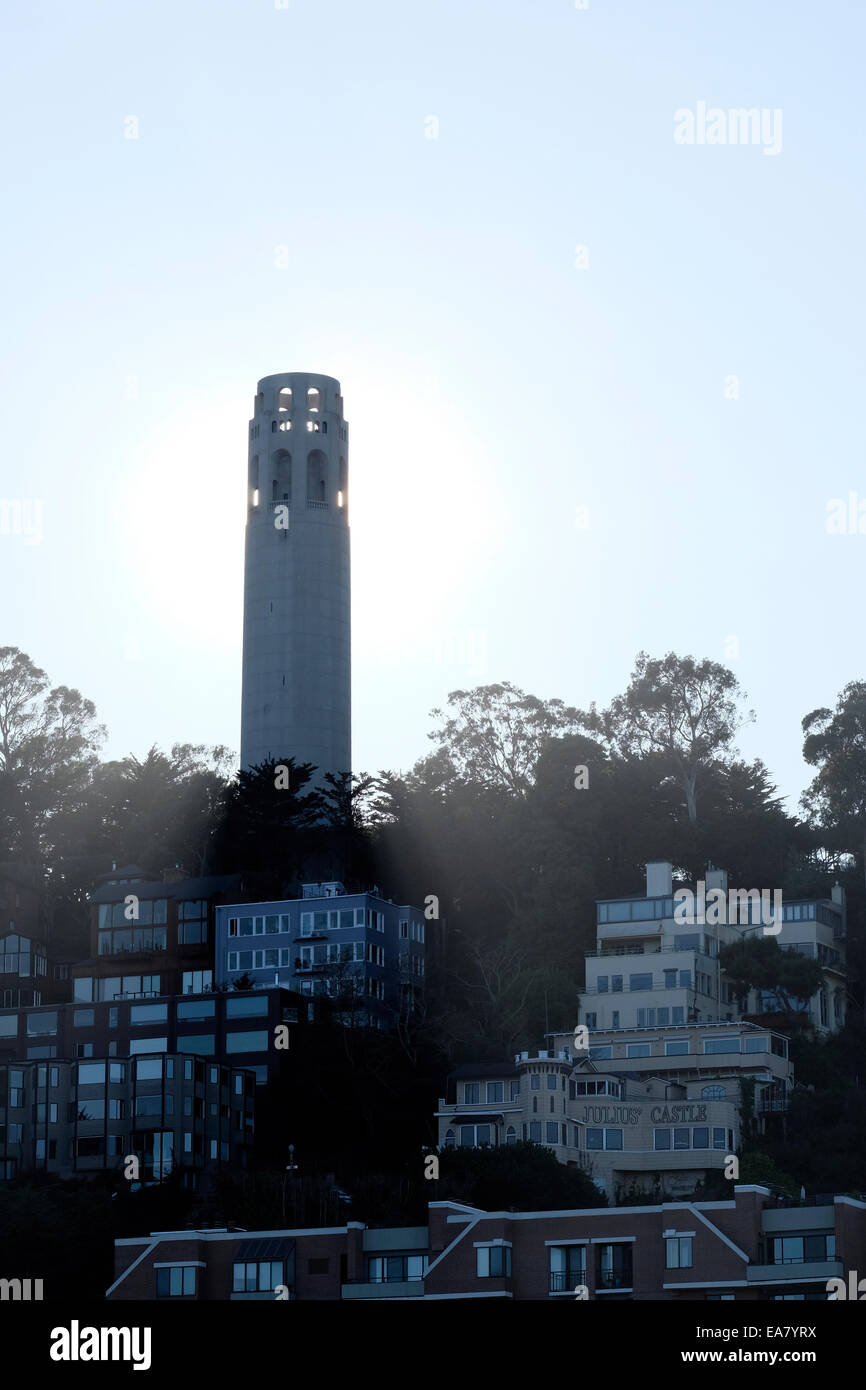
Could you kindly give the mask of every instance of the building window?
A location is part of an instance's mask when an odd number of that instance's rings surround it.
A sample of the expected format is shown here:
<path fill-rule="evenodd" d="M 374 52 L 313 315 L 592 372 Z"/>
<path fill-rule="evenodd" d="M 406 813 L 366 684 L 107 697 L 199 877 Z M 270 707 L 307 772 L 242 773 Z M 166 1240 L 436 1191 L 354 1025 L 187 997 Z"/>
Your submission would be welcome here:
<path fill-rule="evenodd" d="M 549 1289 L 550 1293 L 571 1292 L 578 1286 L 586 1284 L 586 1245 L 550 1246 L 549 1269 Z"/>
<path fill-rule="evenodd" d="M 184 971 L 182 978 L 182 990 L 183 994 L 191 993 L 195 994 L 209 991 L 212 986 L 212 970 L 202 970 L 200 971 Z"/>
<path fill-rule="evenodd" d="M 271 1292 L 284 1283 L 284 1262 L 280 1261 L 237 1262 L 233 1263 L 233 1292 Z"/>
<path fill-rule="evenodd" d="M 690 1268 L 693 1266 L 693 1238 L 689 1236 L 675 1236 L 666 1238 L 666 1269 Z"/>
<path fill-rule="evenodd" d="M 724 1086 L 720 1085 L 707 1085 L 702 1088 L 701 1095 L 701 1100 L 717 1101 L 726 1099 L 726 1090 Z"/>
<path fill-rule="evenodd" d="M 266 1016 L 268 1011 L 268 997 L 264 994 L 243 994 L 237 997 L 228 997 L 225 1002 L 225 1012 L 227 1018 Z"/>
<path fill-rule="evenodd" d="M 148 1005 L 135 1005 L 130 1007 L 130 1025 L 137 1026 L 167 1021 L 168 1008 L 167 1004 L 152 1004 Z"/>
<path fill-rule="evenodd" d="M 629 987 L 631 991 L 652 989 L 653 978 L 651 973 L 634 973 L 629 976 L 630 983 Z"/>
<path fill-rule="evenodd" d="M 215 1018 L 215 1000 L 192 1000 L 178 1003 L 176 1016 L 178 1021 L 203 1018 Z"/>
<path fill-rule="evenodd" d="M 129 1042 L 129 1051 L 130 1055 L 152 1052 L 163 1052 L 167 1051 L 168 1043 L 166 1037 L 154 1038 L 131 1039 Z"/>
<path fill-rule="evenodd" d="M 427 1260 L 426 1255 L 383 1255 L 383 1256 L 367 1256 L 367 1281 L 372 1283 L 411 1282 L 421 1280 L 426 1272 Z"/>
<path fill-rule="evenodd" d="M 486 1086 L 486 1101 L 488 1104 L 493 1103 L 502 1103 L 504 1100 L 504 1082 L 488 1082 Z"/>
<path fill-rule="evenodd" d="M 505 1140 L 506 1144 L 511 1144 L 516 1142 L 516 1131 L 514 1126 L 509 1125 L 506 1129 Z"/>
<path fill-rule="evenodd" d="M 770 1242 L 770 1264 L 797 1264 L 809 1262 L 822 1262 L 835 1259 L 835 1234 L 818 1234 L 809 1236 L 775 1237 Z"/>
<path fill-rule="evenodd" d="M 44 1035 L 52 1035 L 57 1033 L 57 1024 L 58 1016 L 56 1012 L 48 1012 L 28 1015 L 26 1029 L 28 1037 Z"/>
<path fill-rule="evenodd" d="M 156 1272 L 157 1277 L 156 1284 L 157 1297 L 185 1297 L 194 1296 L 196 1291 L 196 1266 L 174 1266 L 170 1268 L 158 1268 Z"/>
<path fill-rule="evenodd" d="M 652 1051 L 650 1043 L 632 1043 L 627 1045 L 626 1057 L 630 1058 L 634 1058 L 650 1056 Z"/>
<path fill-rule="evenodd" d="M 445 1146 L 449 1148 L 454 1148 L 456 1144 L 456 1138 L 454 1128 L 450 1128 L 446 1131 L 445 1140 Z"/>
<path fill-rule="evenodd" d="M 491 1144 L 491 1127 L 488 1123 L 481 1125 L 460 1125 L 460 1147 L 478 1147 Z"/>
<path fill-rule="evenodd" d="M 511 1253 L 511 1245 L 479 1246 L 476 1251 L 477 1263 L 477 1278 L 510 1278 L 512 1270 Z"/>
<path fill-rule="evenodd" d="M 215 1034 L 191 1034 L 177 1037 L 176 1050 L 181 1053 L 192 1053 L 204 1056 L 211 1056 L 215 1054 Z"/>
<path fill-rule="evenodd" d="M 158 1058 L 142 1058 L 136 1062 L 136 1081 L 161 1079 L 162 1075 L 162 1059 Z"/>
<path fill-rule="evenodd" d="M 480 1099 L 480 1083 L 464 1083 L 464 1104 L 471 1104 L 479 1103 Z"/>
<path fill-rule="evenodd" d="M 94 1027 L 95 1012 L 93 1009 L 75 1009 L 73 1012 L 73 1027 Z"/>
<path fill-rule="evenodd" d="M 78 1086 L 96 1084 L 103 1085 L 105 1082 L 105 1062 L 98 1062 L 100 1063 L 79 1064 L 78 1069 Z"/>
<path fill-rule="evenodd" d="M 689 1041 L 678 1039 L 665 1042 L 665 1056 L 676 1055 L 684 1055 L 689 1053 Z"/>
<path fill-rule="evenodd" d="M 601 1290 L 630 1288 L 632 1284 L 632 1244 L 612 1244 L 597 1245 L 597 1288 Z"/>
<path fill-rule="evenodd" d="M 623 1132 L 621 1128 L 586 1128 L 586 1150 L 612 1150 L 621 1151 L 623 1147 Z"/>

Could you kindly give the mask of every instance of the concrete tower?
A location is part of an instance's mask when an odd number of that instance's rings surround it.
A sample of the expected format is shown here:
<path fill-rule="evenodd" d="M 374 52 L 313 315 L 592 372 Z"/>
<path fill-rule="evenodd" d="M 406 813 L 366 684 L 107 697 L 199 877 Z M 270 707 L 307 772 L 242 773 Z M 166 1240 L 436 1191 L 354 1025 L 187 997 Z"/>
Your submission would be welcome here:
<path fill-rule="evenodd" d="M 314 763 L 322 774 L 351 770 L 350 564 L 348 512 L 348 432 L 338 380 L 306 372 L 271 375 L 259 380 L 249 438 L 248 501 L 246 533 L 241 738 L 241 766 L 246 769 L 271 757 Z"/>

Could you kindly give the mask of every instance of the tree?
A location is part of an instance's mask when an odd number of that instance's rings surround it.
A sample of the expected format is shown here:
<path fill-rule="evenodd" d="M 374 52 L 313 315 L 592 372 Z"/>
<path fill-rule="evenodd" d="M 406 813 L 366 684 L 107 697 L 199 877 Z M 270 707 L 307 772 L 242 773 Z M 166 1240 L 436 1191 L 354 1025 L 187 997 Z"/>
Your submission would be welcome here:
<path fill-rule="evenodd" d="M 825 708 L 814 710 L 802 720 L 804 736 L 803 757 L 809 765 L 819 769 L 802 799 L 804 807 L 816 822 L 852 853 L 860 855 L 863 872 L 866 879 L 866 682 L 856 681 L 846 685 L 837 700 L 835 711 Z"/>
<path fill-rule="evenodd" d="M 46 673 L 35 665 L 29 656 L 13 646 L 0 648 L 0 814 L 6 857 L 13 857 L 45 872 L 57 848 L 58 830 L 82 805 L 105 729 L 96 723 L 95 705 L 67 685 L 51 688 Z"/>
<path fill-rule="evenodd" d="M 742 939 L 734 944 L 722 946 L 719 952 L 720 963 L 739 997 L 746 997 L 753 989 L 771 994 L 779 1010 L 792 1020 L 820 988 L 823 978 L 822 968 L 818 962 L 793 951 L 782 950 L 775 939 L 764 935 Z"/>
<path fill-rule="evenodd" d="M 579 716 L 585 729 L 600 736 L 624 758 L 660 753 L 684 792 L 690 823 L 697 820 L 697 784 L 701 773 L 721 760 L 721 755 L 728 751 L 738 727 L 755 719 L 753 712 L 741 716 L 736 702 L 742 693 L 734 674 L 720 664 L 705 659 L 697 663 L 691 655 L 681 658 L 671 651 L 660 660 L 639 652 L 627 691 L 614 699 L 606 710 L 599 712 L 594 704 Z"/>
<path fill-rule="evenodd" d="M 506 682 L 466 691 L 455 691 L 448 695 L 448 704 L 454 711 L 441 727 L 430 733 L 429 738 L 440 744 L 436 755 L 455 778 L 485 786 L 504 789 L 512 795 L 524 795 L 532 783 L 535 766 L 546 741 L 551 737 L 577 731 L 578 712 L 557 699 L 544 701 Z M 443 711 L 431 710 L 431 717 L 443 719 Z"/>
<path fill-rule="evenodd" d="M 215 857 L 223 872 L 258 871 L 269 875 L 272 893 L 282 897 L 282 886 L 295 880 L 302 867 L 311 836 L 323 815 L 323 799 L 319 791 L 309 787 L 315 769 L 312 764 L 297 765 L 292 758 L 268 760 L 253 768 L 241 770 L 226 792 L 225 811 L 216 836 Z"/>
<path fill-rule="evenodd" d="M 607 1206 L 607 1201 L 585 1172 L 559 1163 L 552 1149 L 519 1140 L 515 1143 L 485 1148 L 446 1148 L 440 1154 L 440 1174 L 437 1196 L 438 1200 L 454 1200 L 492 1211 L 513 1209 L 536 1210 L 576 1209 Z"/>

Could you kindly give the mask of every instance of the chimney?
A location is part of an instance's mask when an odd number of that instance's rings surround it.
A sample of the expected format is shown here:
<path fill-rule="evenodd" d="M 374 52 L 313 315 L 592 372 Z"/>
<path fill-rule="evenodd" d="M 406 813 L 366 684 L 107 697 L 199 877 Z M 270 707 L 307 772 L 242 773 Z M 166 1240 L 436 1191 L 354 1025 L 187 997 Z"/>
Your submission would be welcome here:
<path fill-rule="evenodd" d="M 649 898 L 669 896 L 672 892 L 672 863 L 665 861 L 654 861 L 646 864 L 646 896 Z"/>
<path fill-rule="evenodd" d="M 706 871 L 705 885 L 708 892 L 712 889 L 719 889 L 725 894 L 727 894 L 728 888 L 728 874 L 725 870 L 710 866 Z"/>

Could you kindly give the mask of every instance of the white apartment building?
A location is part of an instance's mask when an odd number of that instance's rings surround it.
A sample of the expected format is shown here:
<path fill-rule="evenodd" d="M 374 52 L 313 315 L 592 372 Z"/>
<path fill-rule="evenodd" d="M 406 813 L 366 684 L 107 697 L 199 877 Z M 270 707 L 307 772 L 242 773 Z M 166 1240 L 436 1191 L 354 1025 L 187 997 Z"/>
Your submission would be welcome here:
<path fill-rule="evenodd" d="M 703 1022 L 733 1022 L 746 1015 L 774 1012 L 777 1006 L 771 994 L 752 991 L 741 1014 L 736 997 L 719 964 L 719 947 L 768 932 L 784 950 L 797 951 L 822 963 L 824 980 L 813 998 L 803 1004 L 810 1021 L 819 1032 L 833 1032 L 842 1027 L 846 1014 L 845 927 L 844 889 L 836 885 L 830 899 L 783 901 L 776 889 L 731 890 L 725 870 L 709 869 L 704 882 L 694 887 L 693 901 L 684 904 L 682 890 L 674 891 L 671 863 L 657 862 L 646 865 L 646 896 L 600 900 L 597 904 L 597 936 L 595 949 L 586 953 L 586 984 L 579 996 L 579 1018 L 593 1033 L 626 1028 L 665 1028 Z M 704 902 L 711 894 L 724 895 L 726 906 L 716 913 Z"/>

